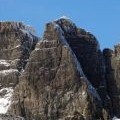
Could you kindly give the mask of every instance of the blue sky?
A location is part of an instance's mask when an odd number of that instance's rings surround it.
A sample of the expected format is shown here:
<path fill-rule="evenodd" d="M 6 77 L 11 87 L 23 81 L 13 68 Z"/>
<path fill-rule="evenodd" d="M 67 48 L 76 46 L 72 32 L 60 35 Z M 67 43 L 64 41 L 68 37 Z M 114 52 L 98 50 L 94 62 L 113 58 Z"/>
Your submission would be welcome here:
<path fill-rule="evenodd" d="M 0 21 L 21 21 L 25 22 L 25 23 L 33 26 L 36 30 L 38 35 L 41 36 L 44 30 L 45 23 L 49 22 L 62 16 L 66 16 L 70 18 L 71 18 L 72 21 L 76 23 L 76 25 L 89 31 L 95 35 L 100 43 L 102 49 L 106 47 L 113 48 L 114 45 L 120 42 L 120 0 L 0 0 Z"/>

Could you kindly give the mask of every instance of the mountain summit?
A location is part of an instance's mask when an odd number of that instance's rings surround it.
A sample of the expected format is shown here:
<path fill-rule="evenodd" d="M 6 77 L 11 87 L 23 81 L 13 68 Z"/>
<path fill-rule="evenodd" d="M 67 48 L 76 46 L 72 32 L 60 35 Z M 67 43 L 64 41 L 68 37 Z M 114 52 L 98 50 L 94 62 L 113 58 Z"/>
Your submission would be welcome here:
<path fill-rule="evenodd" d="M 24 117 L 17 119 L 34 120 L 111 120 L 115 116 L 120 117 L 119 103 L 120 101 L 119 94 L 120 78 L 119 73 L 120 75 L 120 45 L 116 45 L 114 50 L 106 49 L 102 52 L 100 49 L 99 44 L 95 36 L 88 32 L 83 29 L 79 28 L 69 19 L 65 17 L 62 17 L 46 24 L 44 34 L 40 41 L 33 33 L 30 29 L 22 23 L 10 22 L 1 22 L 0 25 L 0 113 L 5 114 L 0 117 L 4 119 L 10 115 Z"/>

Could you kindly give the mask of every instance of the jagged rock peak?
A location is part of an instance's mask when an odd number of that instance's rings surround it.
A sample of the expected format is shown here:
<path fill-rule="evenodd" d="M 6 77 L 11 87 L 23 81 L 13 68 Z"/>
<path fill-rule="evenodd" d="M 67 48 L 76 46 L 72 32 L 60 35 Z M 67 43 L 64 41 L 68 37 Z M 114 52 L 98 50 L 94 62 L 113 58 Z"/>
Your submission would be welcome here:
<path fill-rule="evenodd" d="M 86 38 L 88 42 L 92 42 L 96 44 L 97 44 L 98 51 L 99 49 L 100 51 L 100 47 L 99 43 L 94 35 L 87 31 L 81 28 L 78 28 L 75 24 L 75 23 L 70 20 L 71 19 L 64 16 L 62 17 L 61 17 L 58 19 L 54 21 L 53 22 L 57 23 L 61 28 L 64 32 L 66 37 L 70 37 L 74 39 L 76 37 L 77 38 L 78 37 L 82 37 Z"/>
<path fill-rule="evenodd" d="M 78 72 L 80 72 L 81 77 L 82 77 L 86 78 L 86 80 L 88 87 L 88 91 L 92 93 L 91 94 L 95 97 L 97 97 L 97 99 L 101 100 L 99 96 L 94 88 L 88 80 L 87 80 L 86 76 L 85 76 L 79 61 L 78 60 L 75 53 L 74 52 L 68 42 L 65 35 L 65 31 L 63 31 L 63 30 L 59 24 L 56 23 L 58 22 L 50 22 L 52 23 L 48 23 L 46 26 L 46 30 L 44 31 L 48 31 L 47 34 L 50 35 L 51 28 L 53 32 L 54 30 L 55 32 L 55 33 L 53 37 L 55 38 L 52 38 L 53 42 L 55 40 L 59 42 L 59 44 L 62 44 L 63 46 L 68 48 L 70 52 L 73 57 L 73 58 L 75 61 L 75 67 L 77 68 Z M 68 18 L 64 16 L 58 19 L 61 20 L 63 19 L 69 21 L 70 25 L 72 25 L 72 26 L 77 28 L 75 24 L 71 22 L 72 21 Z M 49 40 L 51 39 L 47 37 L 48 36 L 44 36 L 44 38 L 43 43 L 45 39 L 46 42 L 46 39 Z M 56 38 L 55 36 L 56 33 Z M 44 34 L 46 35 L 46 33 Z"/>
<path fill-rule="evenodd" d="M 56 24 L 61 25 L 63 26 L 61 26 L 65 33 L 66 32 L 71 32 L 72 30 L 76 30 L 77 28 L 75 24 L 68 18 L 64 16 L 52 22 L 58 23 Z"/>
<path fill-rule="evenodd" d="M 21 30 L 22 32 L 24 29 L 24 32 L 29 32 L 31 34 L 36 35 L 35 30 L 32 26 L 28 25 L 26 25 L 22 22 L 6 21 L 0 21 L 0 30 L 1 34 L 3 32 L 9 32 Z"/>
<path fill-rule="evenodd" d="M 110 89 L 114 86 L 107 83 L 105 78 L 109 77 L 109 72 L 111 75 L 111 69 L 113 71 L 111 64 L 111 58 L 114 54 L 111 50 L 107 49 L 102 53 L 100 49 L 99 44 L 95 36 L 88 32 L 83 29 L 77 27 L 70 19 L 65 17 L 62 17 L 54 21 L 47 23 L 45 29 L 44 36 L 40 42 L 37 37 L 33 35 L 33 29 L 29 26 L 27 26 L 20 22 L 0 22 L 0 106 L 2 103 L 2 112 L 0 110 L 0 113 L 3 113 L 9 112 L 8 116 L 2 116 L 4 120 L 4 118 L 9 118 L 9 115 L 14 114 L 11 118 L 13 118 L 16 116 L 21 116 L 28 120 L 41 120 L 39 119 L 48 120 L 89 120 L 110 120 L 111 104 L 110 98 L 113 96 L 113 92 L 117 90 L 113 88 L 111 92 Z M 118 63 L 118 58 L 114 59 L 113 64 L 117 78 L 119 78 L 119 69 L 114 64 Z M 113 113 L 118 117 L 119 109 Z M 8 101 L 5 103 L 1 101 L 1 97 L 2 98 Z M 105 74 L 105 67 L 108 71 L 107 76 Z M 105 57 L 105 65 L 104 63 L 103 54 Z M 115 95 L 119 97 L 119 92 Z M 114 110 L 118 104 L 115 104 Z M 118 47 L 116 47 L 117 51 L 119 51 Z M 107 91 L 109 91 L 109 95 L 108 96 Z M 111 85 L 112 87 L 106 88 Z M 114 81 L 110 82 L 113 83 Z"/>
<path fill-rule="evenodd" d="M 38 42 L 35 48 L 31 54 L 28 62 L 23 73 L 20 77 L 20 82 L 16 87 L 14 91 L 13 99 L 13 103 L 12 103 L 9 111 L 19 116 L 23 116 L 28 120 L 36 119 L 37 120 L 41 119 L 46 120 L 62 120 L 69 119 L 67 120 L 73 119 L 80 120 L 78 119 L 89 120 L 94 120 L 98 119 L 99 120 L 103 118 L 102 111 L 102 102 L 98 94 L 95 89 L 88 80 L 83 71 L 79 61 L 78 60 L 75 53 L 72 49 L 69 43 L 68 43 L 65 31 L 62 29 L 60 25 L 55 22 L 51 22 L 46 24 L 43 40 Z"/>
<path fill-rule="evenodd" d="M 19 83 L 19 76 L 20 76 L 22 71 L 24 71 L 25 66 L 28 61 L 30 54 L 35 47 L 36 44 L 38 40 L 38 37 L 37 37 L 32 34 L 32 30 L 31 27 L 27 26 L 20 22 L 0 22 L 0 113 L 6 113 L 11 103 L 11 98 L 13 94 L 15 86 Z M 0 117 L 1 119 L 1 115 Z"/>

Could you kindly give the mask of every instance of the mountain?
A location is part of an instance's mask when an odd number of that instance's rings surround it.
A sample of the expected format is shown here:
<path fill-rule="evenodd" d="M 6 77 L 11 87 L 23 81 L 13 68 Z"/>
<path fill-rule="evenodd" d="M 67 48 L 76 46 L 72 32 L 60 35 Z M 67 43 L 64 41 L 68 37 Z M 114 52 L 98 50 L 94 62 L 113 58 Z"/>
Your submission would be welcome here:
<path fill-rule="evenodd" d="M 12 94 L 13 94 L 15 86 L 19 83 L 19 77 L 24 70 L 26 64 L 29 58 L 31 52 L 34 48 L 38 40 L 38 38 L 30 33 L 28 30 L 28 27 L 23 24 L 24 23 L 10 22 L 0 22 L 0 113 L 6 113 L 9 107 L 10 107 Z"/>
<path fill-rule="evenodd" d="M 0 107 L 1 119 L 8 119 L 10 115 L 12 120 L 14 118 L 29 120 L 96 120 L 112 120 L 113 116 L 120 117 L 120 112 L 119 108 L 120 104 L 120 97 L 119 99 L 120 91 L 119 92 L 120 84 L 120 46 L 119 44 L 115 46 L 115 50 L 111 50 L 107 48 L 102 51 L 100 49 L 99 44 L 95 36 L 88 32 L 83 29 L 79 28 L 68 18 L 62 17 L 57 20 L 50 22 L 46 24 L 44 34 L 41 39 L 34 34 L 34 29 L 19 22 L 0 22 Z M 24 117 L 22 118 L 18 117 L 18 116 Z"/>
<path fill-rule="evenodd" d="M 114 50 L 108 49 L 104 49 L 103 54 L 104 54 L 106 70 L 106 76 L 107 86 L 107 90 L 112 102 L 112 107 L 113 111 L 112 109 L 113 114 L 117 115 L 116 116 L 120 117 L 120 44 L 116 45 L 115 44 L 115 48 Z"/>

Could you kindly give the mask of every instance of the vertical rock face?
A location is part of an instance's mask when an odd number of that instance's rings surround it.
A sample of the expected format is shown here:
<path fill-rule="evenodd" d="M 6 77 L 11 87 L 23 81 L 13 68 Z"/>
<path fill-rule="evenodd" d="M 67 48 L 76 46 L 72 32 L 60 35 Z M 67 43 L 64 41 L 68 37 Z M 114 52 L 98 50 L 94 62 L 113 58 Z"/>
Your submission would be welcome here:
<path fill-rule="evenodd" d="M 1 22 L 0 25 L 0 59 L 2 60 L 8 60 L 8 62 L 10 62 L 9 59 L 10 60 L 16 64 L 13 64 L 13 67 L 16 67 L 20 72 L 22 68 L 23 70 L 24 68 L 26 63 L 29 57 L 31 51 L 33 50 L 38 39 L 38 38 L 33 35 L 29 30 L 29 28 L 22 23 L 12 22 Z M 2 62 L 3 63 L 5 61 L 2 61 Z"/>
<path fill-rule="evenodd" d="M 25 68 L 25 70 L 20 77 L 20 81 L 15 90 L 13 98 L 13 102 L 11 106 L 10 112 L 14 113 L 14 114 L 23 116 L 28 120 L 34 120 L 32 119 L 39 120 L 41 119 L 46 120 L 72 120 L 70 119 L 77 120 L 108 120 L 103 118 L 102 109 L 102 102 L 94 87 L 93 87 L 84 74 L 80 65 L 80 63 L 77 58 L 77 54 L 71 48 L 69 44 L 69 40 L 66 36 L 68 29 L 66 33 L 61 26 L 56 22 L 47 23 L 44 35 L 43 40 L 38 42 L 34 50 L 31 54 L 28 62 Z M 74 28 L 72 33 L 71 31 L 70 34 L 74 34 Z"/>
<path fill-rule="evenodd" d="M 101 52 L 98 41 L 96 39 L 92 34 L 84 30 L 79 28 L 67 18 L 61 18 L 57 20 L 46 24 L 44 35 L 41 41 L 38 42 L 38 38 L 34 34 L 34 30 L 30 26 L 26 26 L 22 23 L 14 22 L 0 22 L 0 113 L 12 113 L 12 115 L 8 114 L 3 115 L 3 114 L 0 115 L 0 119 L 19 119 L 34 120 L 78 120 L 111 120 L 110 116 L 115 115 L 116 117 L 120 117 L 120 44 L 116 45 L 114 50 L 104 49 L 103 53 Z M 23 116 L 21 117 L 15 117 L 17 116 Z"/>
<path fill-rule="evenodd" d="M 106 72 L 107 86 L 108 92 L 110 97 L 112 101 L 113 113 L 115 116 L 120 117 L 120 45 L 118 45 L 120 44 L 116 45 L 114 51 L 109 49 L 106 49 L 103 51 L 106 65 Z"/>
<path fill-rule="evenodd" d="M 10 101 L 13 91 L 13 90 L 16 85 L 19 81 L 19 77 L 20 73 L 24 68 L 26 64 L 28 59 L 31 52 L 34 48 L 38 38 L 31 34 L 26 27 L 26 26 L 21 23 L 13 22 L 0 22 L 0 113 L 6 113 L 10 105 L 11 99 Z"/>
<path fill-rule="evenodd" d="M 60 25 L 65 34 L 65 37 L 68 43 L 75 54 L 78 60 L 81 64 L 83 71 L 88 79 L 96 89 L 100 96 L 103 102 L 104 108 L 106 109 L 110 109 L 110 100 L 107 94 L 106 87 L 105 72 L 105 68 L 104 59 L 97 40 L 91 33 L 87 32 L 84 30 L 76 27 L 70 20 L 62 18 L 56 21 L 55 22 Z"/>

